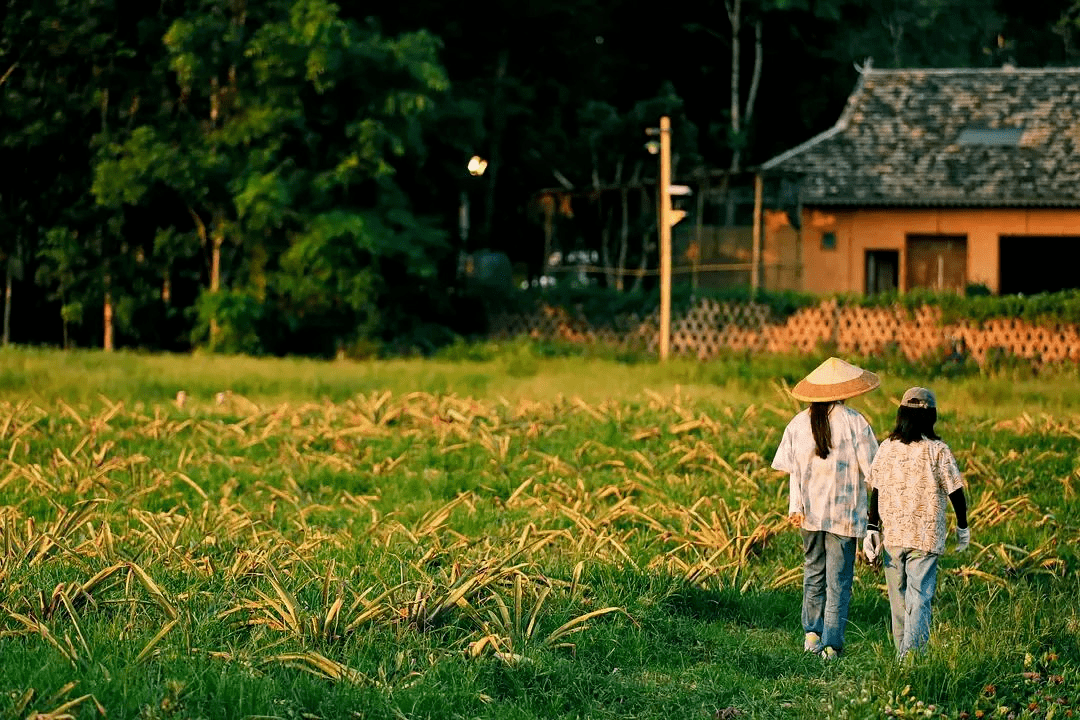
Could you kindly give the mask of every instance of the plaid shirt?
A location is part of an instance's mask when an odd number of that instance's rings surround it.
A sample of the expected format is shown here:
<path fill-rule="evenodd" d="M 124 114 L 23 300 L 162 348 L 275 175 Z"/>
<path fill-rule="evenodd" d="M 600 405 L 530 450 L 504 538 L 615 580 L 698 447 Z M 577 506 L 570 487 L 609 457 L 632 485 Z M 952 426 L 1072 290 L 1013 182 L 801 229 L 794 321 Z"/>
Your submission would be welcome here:
<path fill-rule="evenodd" d="M 882 444 L 873 462 L 870 475 L 872 486 L 878 489 L 883 544 L 890 547 L 912 548 L 935 554 L 944 553 L 947 535 L 946 512 L 949 494 L 965 486 L 955 458 L 947 444 L 941 441 L 924 439 L 909 444 L 887 439 Z"/>
<path fill-rule="evenodd" d="M 859 412 L 842 404 L 832 406 L 829 417 L 833 445 L 826 459 L 817 456 L 808 408 L 794 417 L 786 428 L 772 464 L 773 468 L 790 474 L 789 489 L 789 513 L 803 513 L 802 529 L 810 531 L 824 531 L 843 536 L 860 538 L 865 535 L 868 509 L 866 483 L 878 443 L 868 422 Z"/>

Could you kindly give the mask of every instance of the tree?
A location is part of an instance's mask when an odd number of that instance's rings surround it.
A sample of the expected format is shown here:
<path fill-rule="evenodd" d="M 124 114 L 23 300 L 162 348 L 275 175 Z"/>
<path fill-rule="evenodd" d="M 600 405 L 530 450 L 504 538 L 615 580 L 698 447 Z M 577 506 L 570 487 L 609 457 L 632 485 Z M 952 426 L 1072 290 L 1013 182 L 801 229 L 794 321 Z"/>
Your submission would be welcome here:
<path fill-rule="evenodd" d="M 1003 52 L 1006 41 L 1002 34 L 1002 16 L 981 0 L 874 0 L 856 7 L 850 1 L 844 12 L 850 12 L 857 21 L 849 26 L 852 36 L 848 42 L 862 47 L 862 57 L 873 57 L 876 65 L 887 67 L 977 67 L 1009 59 Z"/>
<path fill-rule="evenodd" d="M 599 231 L 596 243 L 606 274 L 607 287 L 624 290 L 624 274 L 629 254 L 629 239 L 632 229 L 640 231 L 641 245 L 637 253 L 638 267 L 634 288 L 641 289 L 643 272 L 655 256 L 652 235 L 655 230 L 655 213 L 651 211 L 649 195 L 655 191 L 655 184 L 646 184 L 645 177 L 656 177 L 657 169 L 643 149 L 646 128 L 655 127 L 661 116 L 672 116 L 675 127 L 673 153 L 675 163 L 696 167 L 699 162 L 696 127 L 685 115 L 684 104 L 671 83 L 664 83 L 656 96 L 640 101 L 623 113 L 607 103 L 593 102 L 584 106 L 578 113 L 578 127 L 582 130 L 578 153 L 591 159 L 592 206 L 596 216 L 595 224 Z M 639 212 L 645 221 L 632 223 L 630 217 L 630 189 L 637 189 Z M 615 210 L 606 200 L 608 188 L 618 188 L 618 223 Z M 618 224 L 619 240 L 617 247 L 612 241 L 612 226 Z"/>
<path fill-rule="evenodd" d="M 203 3 L 199 12 L 174 22 L 165 36 L 178 93 L 178 113 L 172 123 L 137 127 L 125 141 L 111 145 L 96 169 L 94 191 L 104 206 L 139 205 L 154 186 L 164 187 L 187 208 L 197 235 L 210 249 L 209 282 L 197 309 L 212 346 L 233 350 L 268 349 L 252 332 L 274 312 L 288 329 L 329 325 L 339 337 L 374 332 L 381 262 L 398 262 L 423 275 L 435 271 L 429 254 L 443 239 L 412 214 L 394 182 L 395 165 L 423 152 L 422 119 L 448 83 L 437 61 L 437 41 L 422 31 L 387 40 L 372 28 L 339 18 L 337 7 L 323 0 L 294 0 L 260 5 L 258 14 L 249 15 L 242 4 Z M 227 241 L 236 251 L 226 259 L 221 252 Z"/>
<path fill-rule="evenodd" d="M 835 121 L 867 56 L 879 66 L 1032 66 L 1075 61 L 1076 1 L 1036 5 L 1017 0 L 740 0 L 673 6 L 660 14 L 643 1 L 522 3 L 503 0 L 462 5 L 426 0 L 370 7 L 303 0 L 164 0 L 146 6 L 110 0 L 0 0 L 0 80 L 4 129 L 0 141 L 0 260 L 5 278 L 5 339 L 46 342 L 190 347 L 193 323 L 219 348 L 326 352 L 367 334 L 384 340 L 454 321 L 456 250 L 452 235 L 461 189 L 473 181 L 475 246 L 504 251 L 534 274 L 542 268 L 543 232 L 525 221 L 527 200 L 542 188 L 572 189 L 583 244 L 600 252 L 607 267 L 639 269 L 652 253 L 651 162 L 640 153 L 642 128 L 656 124 L 659 106 L 633 114 L 667 78 L 684 118 L 673 117 L 677 143 L 695 126 L 709 129 L 694 148 L 706 165 L 737 171 L 806 139 Z M 470 178 L 462 169 L 472 153 L 490 160 L 483 178 Z M 583 208 L 584 191 L 622 186 Z M 680 169 L 687 168 L 689 148 L 679 148 Z M 44 311 L 61 322 L 30 322 Z"/>
<path fill-rule="evenodd" d="M 7 0 L 0 51 L 5 67 L 0 85 L 4 96 L 5 131 L 0 139 L 6 161 L 0 183 L 0 212 L 11 231 L 5 234 L 7 257 L 29 267 L 25 275 L 35 277 L 59 303 L 65 343 L 70 325 L 90 319 L 83 311 L 93 306 L 101 307 L 101 343 L 111 347 L 115 300 L 129 283 L 116 272 L 126 272 L 124 256 L 130 249 L 120 235 L 124 218 L 88 202 L 92 160 L 99 142 L 111 129 L 131 123 L 154 80 L 144 69 L 154 61 L 153 29 L 167 11 L 168 2 L 147 8 L 144 15 L 112 0 L 48 0 L 32 3 Z M 80 296 L 55 291 L 61 267 L 86 273 L 86 278 L 72 278 L 68 290 L 79 288 Z M 16 274 L 8 273 L 6 318 L 10 316 L 11 281 Z M 59 262 L 56 253 L 62 251 L 76 254 Z"/>

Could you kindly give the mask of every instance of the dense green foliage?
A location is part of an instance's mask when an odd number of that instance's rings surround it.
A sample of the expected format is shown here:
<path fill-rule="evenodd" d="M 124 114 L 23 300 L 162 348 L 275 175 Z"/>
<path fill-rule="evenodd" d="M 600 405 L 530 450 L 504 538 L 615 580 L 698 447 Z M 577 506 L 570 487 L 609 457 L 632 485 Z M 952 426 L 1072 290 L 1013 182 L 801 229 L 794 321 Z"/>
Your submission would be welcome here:
<path fill-rule="evenodd" d="M 0 260 L 5 270 L 5 341 L 99 347 L 110 335 L 115 346 L 321 355 L 431 349 L 484 328 L 476 290 L 460 286 L 459 254 L 489 249 L 509 255 L 516 285 L 538 280 L 543 267 L 545 211 L 533 193 L 551 186 L 575 191 L 574 204 L 557 209 L 558 250 L 595 252 L 607 267 L 655 267 L 655 213 L 650 195 L 656 160 L 642 149 L 645 128 L 667 113 L 675 124 L 676 175 L 707 168 L 747 168 L 832 124 L 855 79 L 853 65 L 873 56 L 878 66 L 1039 66 L 1076 61 L 1076 6 L 992 1 L 740 0 L 657 7 L 637 1 L 520 3 L 501 1 L 468 5 L 422 0 L 373 7 L 336 5 L 324 0 L 173 0 L 144 4 L 105 0 L 3 0 L 0 24 Z M 600 281 L 628 292 L 646 313 L 652 279 L 622 285 L 609 276 Z M 589 194 L 624 186 L 622 213 Z M 464 171 L 473 153 L 489 160 L 482 178 Z"/>

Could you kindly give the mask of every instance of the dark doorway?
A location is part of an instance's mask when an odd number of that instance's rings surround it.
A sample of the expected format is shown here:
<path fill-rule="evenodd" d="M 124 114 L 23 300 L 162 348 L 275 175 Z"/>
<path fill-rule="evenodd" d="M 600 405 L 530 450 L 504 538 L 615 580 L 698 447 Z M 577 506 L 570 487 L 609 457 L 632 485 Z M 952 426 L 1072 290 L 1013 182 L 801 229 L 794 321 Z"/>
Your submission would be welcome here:
<path fill-rule="evenodd" d="M 1001 236 L 999 240 L 1000 283 L 999 294 L 1033 294 L 1080 287 L 1080 277 L 1072 260 L 1080 247 L 1080 236 Z"/>
<path fill-rule="evenodd" d="M 942 291 L 946 290 L 964 292 L 967 282 L 967 236 L 948 236 L 908 235 L 907 240 L 907 248 L 906 289 L 927 288 Z"/>
<path fill-rule="evenodd" d="M 894 292 L 898 290 L 899 266 L 899 250 L 867 250 L 865 264 L 865 293 L 869 295 Z"/>

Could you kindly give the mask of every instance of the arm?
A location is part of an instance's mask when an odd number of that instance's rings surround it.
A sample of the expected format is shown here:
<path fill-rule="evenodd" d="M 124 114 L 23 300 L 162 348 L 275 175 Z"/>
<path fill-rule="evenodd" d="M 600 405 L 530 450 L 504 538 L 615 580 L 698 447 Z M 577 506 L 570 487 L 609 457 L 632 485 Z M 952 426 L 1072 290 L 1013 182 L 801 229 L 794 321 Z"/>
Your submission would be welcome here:
<path fill-rule="evenodd" d="M 793 440 L 790 423 L 784 433 L 771 465 L 773 469 L 783 472 L 788 473 L 789 498 L 788 511 L 789 520 L 793 526 L 798 527 L 802 524 L 803 502 L 800 483 L 797 478 L 798 466 L 793 457 Z"/>
<path fill-rule="evenodd" d="M 882 461 L 886 460 L 885 453 L 878 457 L 877 452 L 880 448 L 875 444 L 875 458 L 878 462 L 871 462 L 868 472 L 866 473 L 867 479 L 867 483 L 870 489 L 870 494 L 868 506 L 868 525 L 870 529 L 880 530 L 881 522 L 879 507 L 879 491 L 878 487 L 881 483 L 882 466 Z"/>
<path fill-rule="evenodd" d="M 957 527 L 960 529 L 966 529 L 968 526 L 966 498 L 962 487 L 949 494 L 949 499 L 957 516 Z"/>
<path fill-rule="evenodd" d="M 879 448 L 879 444 L 872 428 L 866 420 L 860 414 L 860 418 L 862 426 L 860 431 L 856 433 L 855 440 L 855 447 L 856 455 L 862 475 L 869 479 L 873 460 Z"/>
<path fill-rule="evenodd" d="M 882 548 L 882 544 L 880 530 L 880 522 L 878 502 L 878 489 L 872 487 L 869 504 L 867 534 L 863 546 L 865 555 L 868 561 L 872 564 L 876 563 Z"/>
<path fill-rule="evenodd" d="M 790 516 L 795 514 L 802 515 L 803 511 L 803 502 L 801 490 L 801 486 L 794 473 L 789 476 L 789 506 L 788 511 Z"/>
<path fill-rule="evenodd" d="M 967 505 L 962 479 L 955 457 L 947 445 L 941 444 L 941 450 L 936 457 L 934 470 L 935 476 L 939 478 L 943 492 L 947 492 L 957 518 L 957 527 L 956 531 L 957 541 L 956 552 L 963 552 L 970 546 L 971 534 L 968 526 Z"/>
<path fill-rule="evenodd" d="M 971 538 L 968 526 L 966 498 L 962 486 L 948 495 L 957 517 L 957 543 L 956 552 L 962 552 L 969 547 Z"/>

